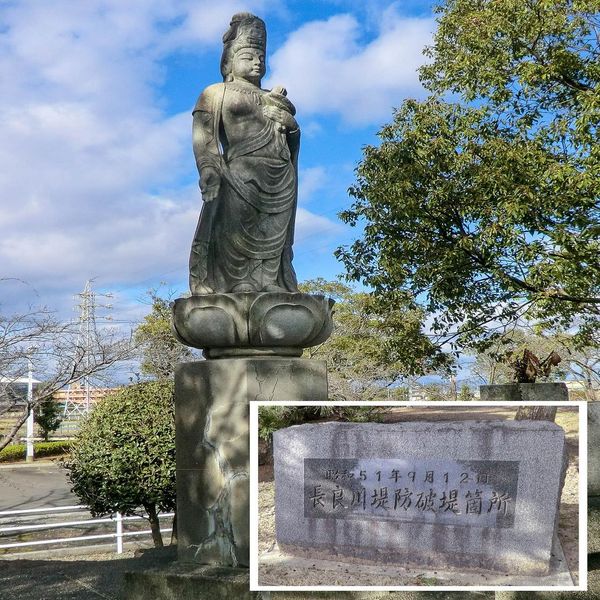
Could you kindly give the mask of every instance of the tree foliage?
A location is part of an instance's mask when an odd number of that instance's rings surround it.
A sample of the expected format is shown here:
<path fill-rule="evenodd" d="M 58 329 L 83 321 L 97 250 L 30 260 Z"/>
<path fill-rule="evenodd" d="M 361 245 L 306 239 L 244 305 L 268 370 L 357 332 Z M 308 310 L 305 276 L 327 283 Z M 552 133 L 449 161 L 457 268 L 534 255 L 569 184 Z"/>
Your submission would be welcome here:
<path fill-rule="evenodd" d="M 474 345 L 485 347 L 523 316 L 549 328 L 577 326 L 580 345 L 596 345 L 600 319 L 600 146 L 598 142 L 600 115 L 600 13 L 597 0 L 505 0 L 449 0 L 439 8 L 439 26 L 432 46 L 426 51 L 432 62 L 421 69 L 421 78 L 430 95 L 424 101 L 408 100 L 395 112 L 393 122 L 380 130 L 380 146 L 366 146 L 351 194 L 355 202 L 341 217 L 351 225 L 364 224 L 363 236 L 350 247 L 337 250 L 349 276 L 372 287 L 383 308 L 394 306 L 399 293 L 410 297 L 437 337 L 438 352 L 449 342 L 455 350 Z"/>
<path fill-rule="evenodd" d="M 173 383 L 168 380 L 135 383 L 109 395 L 100 402 L 85 421 L 74 443 L 70 461 L 67 466 L 74 491 L 94 516 L 109 514 L 118 511 L 126 515 L 138 514 L 141 506 L 145 510 L 151 526 L 155 545 L 162 546 L 162 538 L 157 513 L 174 511 L 176 498 L 175 473 L 175 440 Z"/>
<path fill-rule="evenodd" d="M 62 421 L 61 406 L 52 398 L 46 398 L 34 407 L 34 420 L 41 431 L 45 442 L 48 441 L 50 434 L 54 432 L 59 428 Z"/>
<path fill-rule="evenodd" d="M 157 290 L 150 290 L 149 295 L 151 302 L 151 312 L 145 316 L 143 322 L 135 329 L 134 340 L 142 355 L 141 369 L 143 374 L 152 376 L 160 379 L 173 377 L 175 368 L 178 363 L 188 360 L 193 356 L 191 350 L 179 342 L 174 336 L 171 329 L 171 310 L 170 299 L 159 296 Z"/>
<path fill-rule="evenodd" d="M 264 405 L 259 407 L 258 420 L 258 437 L 271 443 L 273 432 L 279 429 L 316 420 L 327 420 L 353 422 L 380 422 L 386 414 L 390 412 L 390 407 L 383 407 L 378 405 L 370 406 L 321 405 L 317 406 L 274 406 Z"/>
<path fill-rule="evenodd" d="M 312 358 L 326 360 L 328 368 L 330 399 L 337 400 L 407 399 L 407 389 L 402 386 L 405 376 L 424 371 L 441 371 L 448 368 L 450 364 L 446 357 L 435 353 L 435 348 L 421 330 L 422 311 L 399 296 L 396 303 L 385 311 L 381 311 L 376 297 L 363 292 L 357 292 L 341 282 L 316 279 L 302 283 L 299 287 L 304 293 L 321 293 L 335 299 L 334 316 L 334 330 L 330 338 L 322 345 L 306 350 L 306 355 Z"/>

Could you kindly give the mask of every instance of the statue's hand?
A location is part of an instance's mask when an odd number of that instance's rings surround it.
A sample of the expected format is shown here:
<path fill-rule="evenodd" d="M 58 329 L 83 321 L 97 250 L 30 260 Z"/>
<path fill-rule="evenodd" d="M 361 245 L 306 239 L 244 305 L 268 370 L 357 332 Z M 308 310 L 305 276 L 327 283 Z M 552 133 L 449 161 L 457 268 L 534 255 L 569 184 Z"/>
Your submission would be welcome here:
<path fill-rule="evenodd" d="M 271 93 L 274 94 L 283 96 L 287 96 L 287 89 L 281 85 L 277 85 L 272 88 Z"/>
<path fill-rule="evenodd" d="M 202 197 L 204 202 L 211 202 L 217 197 L 220 189 L 221 177 L 216 169 L 209 167 L 203 167 L 201 174 L 200 186 Z"/>
<path fill-rule="evenodd" d="M 294 117 L 289 113 L 278 107 L 271 105 L 267 105 L 263 107 L 263 114 L 269 119 L 277 123 L 281 132 L 284 133 L 298 129 L 298 125 Z"/>

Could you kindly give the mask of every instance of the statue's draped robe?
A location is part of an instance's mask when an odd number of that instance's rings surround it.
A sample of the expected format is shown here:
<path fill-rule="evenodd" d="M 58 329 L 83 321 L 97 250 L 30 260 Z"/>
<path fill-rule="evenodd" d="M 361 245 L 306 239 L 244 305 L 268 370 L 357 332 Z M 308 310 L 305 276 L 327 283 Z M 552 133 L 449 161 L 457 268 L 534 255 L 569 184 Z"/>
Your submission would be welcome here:
<path fill-rule="evenodd" d="M 190 285 L 192 293 L 230 292 L 240 284 L 251 285 L 256 291 L 267 290 L 297 291 L 297 281 L 292 265 L 292 246 L 297 197 L 297 166 L 298 132 L 290 150 L 289 134 L 280 132 L 275 122 L 265 117 L 262 111 L 266 92 L 254 86 L 225 83 L 211 86 L 201 94 L 194 110 L 194 149 L 200 174 L 208 166 L 214 168 L 222 177 L 217 199 L 204 203 L 194 239 L 190 260 Z M 240 140 L 233 130 L 244 116 L 250 120 L 251 134 Z"/>

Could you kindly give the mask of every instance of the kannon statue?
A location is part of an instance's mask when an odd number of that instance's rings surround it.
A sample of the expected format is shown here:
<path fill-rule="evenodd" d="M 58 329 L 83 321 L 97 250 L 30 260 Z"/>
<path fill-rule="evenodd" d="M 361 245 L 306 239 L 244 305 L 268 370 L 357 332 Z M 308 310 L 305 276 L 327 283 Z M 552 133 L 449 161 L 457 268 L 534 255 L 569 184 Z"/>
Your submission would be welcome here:
<path fill-rule="evenodd" d="M 228 31 L 224 34 L 221 67 L 223 82 L 209 86 L 201 93 L 193 112 L 193 147 L 200 178 L 203 206 L 193 242 L 190 260 L 190 288 L 193 295 L 247 292 L 297 292 L 297 282 L 292 263 L 292 248 L 297 198 L 297 173 L 300 133 L 293 104 L 287 99 L 285 88 L 277 87 L 270 91 L 261 89 L 261 81 L 265 73 L 266 31 L 264 21 L 249 13 L 240 13 L 233 16 Z"/>

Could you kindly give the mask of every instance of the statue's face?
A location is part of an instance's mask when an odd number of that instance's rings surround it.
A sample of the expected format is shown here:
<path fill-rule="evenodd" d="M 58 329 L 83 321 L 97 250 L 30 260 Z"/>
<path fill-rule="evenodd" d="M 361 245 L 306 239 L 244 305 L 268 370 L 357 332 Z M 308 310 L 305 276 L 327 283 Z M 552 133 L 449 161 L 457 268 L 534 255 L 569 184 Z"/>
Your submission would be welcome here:
<path fill-rule="evenodd" d="M 265 56 L 262 50 L 255 48 L 242 48 L 235 53 L 232 63 L 232 74 L 234 79 L 242 79 L 259 86 L 261 80 L 265 73 Z"/>

